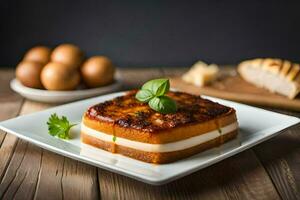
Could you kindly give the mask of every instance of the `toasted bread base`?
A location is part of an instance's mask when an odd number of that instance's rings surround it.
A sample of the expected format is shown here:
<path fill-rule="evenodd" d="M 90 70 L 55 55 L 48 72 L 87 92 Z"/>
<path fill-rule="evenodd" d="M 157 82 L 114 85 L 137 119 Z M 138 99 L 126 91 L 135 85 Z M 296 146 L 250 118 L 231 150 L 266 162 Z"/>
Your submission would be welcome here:
<path fill-rule="evenodd" d="M 122 155 L 146 162 L 160 164 L 173 162 L 177 160 L 191 156 L 211 148 L 216 147 L 230 140 L 235 138 L 239 132 L 236 130 L 222 136 L 212 140 L 184 150 L 169 152 L 155 153 L 157 152 L 147 152 L 134 149 L 116 144 L 112 142 L 106 142 L 94 137 L 88 135 L 81 131 L 81 139 L 83 143 L 114 153 L 122 154 Z"/>

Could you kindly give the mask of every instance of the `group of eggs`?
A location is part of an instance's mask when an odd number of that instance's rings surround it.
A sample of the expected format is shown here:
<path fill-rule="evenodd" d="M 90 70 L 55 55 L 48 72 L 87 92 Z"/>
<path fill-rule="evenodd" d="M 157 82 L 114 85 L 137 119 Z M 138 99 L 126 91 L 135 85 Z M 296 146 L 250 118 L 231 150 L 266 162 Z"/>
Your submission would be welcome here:
<path fill-rule="evenodd" d="M 114 78 L 115 69 L 110 59 L 104 56 L 94 56 L 84 61 L 84 55 L 80 48 L 72 44 L 62 44 L 51 50 L 50 48 L 43 46 L 38 46 L 28 50 L 23 59 L 18 65 L 16 71 L 16 78 L 25 86 L 35 88 L 51 90 L 73 90 L 77 88 L 82 81 L 88 87 L 92 88 L 107 85 L 113 82 Z"/>

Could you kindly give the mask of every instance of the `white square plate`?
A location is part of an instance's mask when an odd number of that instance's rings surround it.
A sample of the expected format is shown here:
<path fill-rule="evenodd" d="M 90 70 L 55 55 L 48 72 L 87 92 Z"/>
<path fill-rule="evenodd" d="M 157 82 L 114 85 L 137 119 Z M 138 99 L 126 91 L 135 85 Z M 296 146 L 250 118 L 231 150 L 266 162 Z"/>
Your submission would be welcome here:
<path fill-rule="evenodd" d="M 0 127 L 1 129 L 53 152 L 102 168 L 154 185 L 160 185 L 184 176 L 215 163 L 240 152 L 268 139 L 276 135 L 282 130 L 300 122 L 298 118 L 280 114 L 249 106 L 229 101 L 208 97 L 210 99 L 234 108 L 237 110 L 237 116 L 240 128 L 238 138 L 219 147 L 214 148 L 185 159 L 170 164 L 156 165 L 146 163 L 116 154 L 111 153 L 82 145 L 80 141 L 80 124 L 72 129 L 73 139 L 66 141 L 55 138 L 48 134 L 46 122 L 52 113 L 57 113 L 59 116 L 64 115 L 73 123 L 80 123 L 83 114 L 88 107 L 98 103 L 125 94 L 121 92 L 107 95 L 76 102 L 52 108 L 42 111 L 1 122 Z"/>

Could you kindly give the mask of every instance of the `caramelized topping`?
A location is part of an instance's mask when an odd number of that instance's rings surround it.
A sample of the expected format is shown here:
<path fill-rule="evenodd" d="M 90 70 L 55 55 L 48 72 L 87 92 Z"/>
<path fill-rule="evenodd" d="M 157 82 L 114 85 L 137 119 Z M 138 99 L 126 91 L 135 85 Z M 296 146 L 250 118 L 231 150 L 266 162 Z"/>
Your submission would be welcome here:
<path fill-rule="evenodd" d="M 151 109 L 146 103 L 142 103 L 135 99 L 136 90 L 132 90 L 125 95 L 90 107 L 85 115 L 91 119 L 113 123 L 115 125 L 121 126 L 125 128 L 130 128 L 137 129 L 149 132 L 153 132 L 188 124 L 205 122 L 230 113 L 235 112 L 234 109 L 224 106 L 206 99 L 200 98 L 202 97 L 180 92 L 170 92 L 166 95 L 176 101 L 178 109 L 176 113 L 168 114 L 161 114 Z"/>

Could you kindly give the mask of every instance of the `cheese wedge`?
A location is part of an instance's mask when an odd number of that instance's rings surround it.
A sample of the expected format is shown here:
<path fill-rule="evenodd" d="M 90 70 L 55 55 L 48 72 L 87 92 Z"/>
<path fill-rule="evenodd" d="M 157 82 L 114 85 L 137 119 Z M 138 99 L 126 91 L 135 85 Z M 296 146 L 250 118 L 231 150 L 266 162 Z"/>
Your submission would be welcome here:
<path fill-rule="evenodd" d="M 201 61 L 199 61 L 193 65 L 189 71 L 185 73 L 182 77 L 183 80 L 189 83 L 193 84 L 197 86 L 203 86 L 210 83 L 216 79 L 218 74 L 219 70 L 218 66 L 214 64 L 208 65 L 205 63 Z"/>

